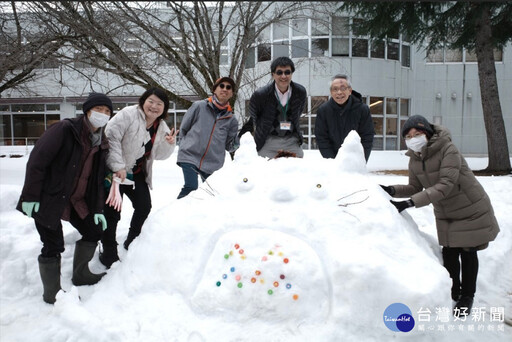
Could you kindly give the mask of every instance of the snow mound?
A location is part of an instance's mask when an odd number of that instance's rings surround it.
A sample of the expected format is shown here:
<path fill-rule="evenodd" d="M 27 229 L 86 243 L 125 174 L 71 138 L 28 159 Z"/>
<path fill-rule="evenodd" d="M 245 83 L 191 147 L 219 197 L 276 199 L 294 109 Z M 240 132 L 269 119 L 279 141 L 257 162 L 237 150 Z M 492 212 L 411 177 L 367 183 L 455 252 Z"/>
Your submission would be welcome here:
<path fill-rule="evenodd" d="M 202 278 L 192 298 L 192 302 L 204 313 L 213 314 L 220 313 L 235 317 L 239 320 L 257 319 L 276 322 L 290 320 L 296 321 L 306 318 L 309 322 L 325 319 L 329 311 L 329 282 L 322 266 L 320 259 L 312 247 L 304 241 L 290 235 L 265 229 L 248 229 L 246 230 L 229 232 L 220 237 L 208 261 Z"/>

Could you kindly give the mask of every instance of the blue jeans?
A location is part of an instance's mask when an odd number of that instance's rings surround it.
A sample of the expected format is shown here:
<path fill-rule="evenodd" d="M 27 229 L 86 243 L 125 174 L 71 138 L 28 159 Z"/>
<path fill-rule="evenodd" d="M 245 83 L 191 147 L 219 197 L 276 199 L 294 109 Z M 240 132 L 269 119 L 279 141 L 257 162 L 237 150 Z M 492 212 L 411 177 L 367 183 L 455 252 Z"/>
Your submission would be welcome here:
<path fill-rule="evenodd" d="M 200 170 L 194 165 L 189 163 L 180 163 L 178 164 L 182 169 L 185 183 L 178 196 L 178 199 L 182 198 L 186 196 L 191 192 L 197 190 L 198 186 L 198 175 L 200 175 L 203 182 L 211 175 Z"/>

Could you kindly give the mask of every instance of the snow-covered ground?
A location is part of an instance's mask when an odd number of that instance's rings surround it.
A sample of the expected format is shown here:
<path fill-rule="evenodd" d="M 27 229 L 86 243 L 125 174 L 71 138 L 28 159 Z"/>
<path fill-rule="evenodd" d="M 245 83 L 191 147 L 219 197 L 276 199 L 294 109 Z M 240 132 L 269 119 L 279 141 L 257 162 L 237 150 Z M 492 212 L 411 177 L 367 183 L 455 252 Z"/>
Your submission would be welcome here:
<path fill-rule="evenodd" d="M 384 170 L 406 170 L 408 161 L 403 152 L 373 151 L 366 167 L 357 135 L 350 135 L 336 160 L 324 160 L 317 151 L 306 151 L 304 159 L 285 158 L 268 161 L 256 155 L 253 140 L 246 134 L 233 162 L 228 156 L 224 168 L 212 175 L 198 190 L 182 200 L 175 200 L 183 183 L 182 171 L 176 164 L 176 151 L 168 160 L 154 162 L 153 208 L 140 237 L 135 240 L 129 251 L 119 248 L 121 262 L 115 263 L 101 281 L 93 286 L 73 287 L 71 279 L 74 244 L 81 235 L 65 221 L 64 226 L 66 249 L 62 256 L 62 287 L 66 292 L 59 292 L 55 306 L 43 303 L 37 259 L 41 246 L 33 221 L 14 209 L 23 185 L 28 150 L 1 147 L 0 154 L 24 154 L 22 158 L 0 158 L 0 341 L 378 341 L 402 339 L 420 341 L 511 341 L 512 328 L 502 321 L 512 313 L 512 194 L 512 176 L 478 177 L 492 201 L 501 231 L 489 248 L 479 253 L 480 268 L 473 314 L 463 322 L 451 316 L 450 279 L 442 264 L 431 206 L 398 213 L 378 184 L 407 183 L 407 177 L 378 172 Z M 410 310 L 415 324 L 410 332 L 393 331 L 385 325 L 384 314 L 389 315 L 393 303 L 404 303 Z M 126 198 L 118 231 L 118 242 L 124 242 L 133 209 Z M 487 158 L 467 158 L 473 170 L 486 168 Z M 90 265 L 94 272 L 105 271 L 96 255 Z"/>

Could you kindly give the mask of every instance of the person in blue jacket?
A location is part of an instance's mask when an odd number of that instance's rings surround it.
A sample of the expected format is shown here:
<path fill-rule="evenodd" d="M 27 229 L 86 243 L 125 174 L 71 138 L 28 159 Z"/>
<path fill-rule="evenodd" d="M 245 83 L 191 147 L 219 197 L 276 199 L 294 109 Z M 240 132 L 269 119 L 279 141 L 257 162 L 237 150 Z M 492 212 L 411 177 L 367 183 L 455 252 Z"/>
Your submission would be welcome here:
<path fill-rule="evenodd" d="M 180 127 L 180 141 L 177 159 L 177 163 L 182 169 L 184 177 L 184 185 L 179 194 L 178 199 L 182 198 L 198 188 L 198 174 L 204 180 L 223 166 L 226 155 L 226 151 L 233 152 L 239 147 L 238 128 L 238 122 L 228 101 L 233 95 L 235 83 L 231 77 L 222 77 L 217 79 L 212 88 L 213 95 L 204 100 L 194 102 L 185 114 Z"/>
<path fill-rule="evenodd" d="M 318 108 L 315 126 L 315 135 L 319 150 L 324 158 L 335 158 L 347 135 L 353 130 L 359 134 L 364 151 L 366 161 L 368 161 L 372 147 L 375 133 L 369 107 L 364 102 L 360 93 L 353 90 L 348 76 L 339 74 L 333 77 L 330 87 L 331 98 L 325 103 Z"/>

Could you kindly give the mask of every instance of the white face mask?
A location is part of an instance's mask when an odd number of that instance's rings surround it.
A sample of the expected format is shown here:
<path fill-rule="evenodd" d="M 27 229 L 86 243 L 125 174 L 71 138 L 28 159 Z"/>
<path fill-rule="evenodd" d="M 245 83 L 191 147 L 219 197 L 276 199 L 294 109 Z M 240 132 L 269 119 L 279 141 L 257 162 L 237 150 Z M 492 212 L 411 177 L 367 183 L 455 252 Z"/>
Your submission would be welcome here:
<path fill-rule="evenodd" d="M 92 126 L 96 128 L 100 128 L 104 126 L 109 122 L 110 116 L 99 112 L 93 111 L 91 111 L 91 116 L 90 114 L 89 120 Z"/>
<path fill-rule="evenodd" d="M 405 141 L 408 148 L 414 151 L 415 152 L 420 152 L 422 149 L 427 143 L 428 142 L 426 137 L 424 134 L 417 137 L 414 137 L 410 139 Z"/>

